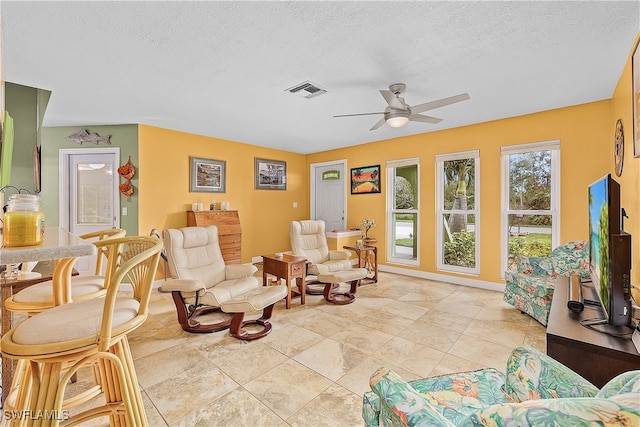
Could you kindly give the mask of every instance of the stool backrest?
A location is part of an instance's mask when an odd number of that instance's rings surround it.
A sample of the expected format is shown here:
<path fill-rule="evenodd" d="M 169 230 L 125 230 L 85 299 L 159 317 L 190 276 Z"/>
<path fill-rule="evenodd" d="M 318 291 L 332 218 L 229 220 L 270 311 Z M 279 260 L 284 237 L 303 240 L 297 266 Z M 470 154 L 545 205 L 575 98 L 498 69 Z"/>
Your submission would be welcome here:
<path fill-rule="evenodd" d="M 148 307 L 154 280 L 160 257 L 160 253 L 163 245 L 161 240 L 153 236 L 133 236 L 129 237 L 105 239 L 95 243 L 97 246 L 107 248 L 109 263 L 112 263 L 112 273 L 105 298 L 99 345 L 100 349 L 104 351 L 110 347 L 112 337 L 120 333 L 129 331 L 143 323 L 148 314 Z M 117 298 L 122 299 L 128 297 L 129 293 L 118 292 L 123 282 L 128 283 L 132 289 L 131 301 L 138 303 L 126 305 L 127 310 L 137 310 L 136 314 L 132 319 L 112 330 L 113 319 L 120 314 L 114 312 Z M 131 313 L 124 313 L 126 317 Z"/>
<path fill-rule="evenodd" d="M 82 239 L 94 241 L 100 241 L 104 239 L 125 237 L 126 233 L 126 230 L 118 228 L 112 228 L 103 230 L 87 233 L 80 236 Z M 95 275 L 102 276 L 103 262 L 107 257 L 106 247 L 98 247 L 98 252 L 96 256 Z M 109 278 L 105 277 L 105 286 L 108 282 Z M 108 269 L 106 274 L 109 274 Z"/>

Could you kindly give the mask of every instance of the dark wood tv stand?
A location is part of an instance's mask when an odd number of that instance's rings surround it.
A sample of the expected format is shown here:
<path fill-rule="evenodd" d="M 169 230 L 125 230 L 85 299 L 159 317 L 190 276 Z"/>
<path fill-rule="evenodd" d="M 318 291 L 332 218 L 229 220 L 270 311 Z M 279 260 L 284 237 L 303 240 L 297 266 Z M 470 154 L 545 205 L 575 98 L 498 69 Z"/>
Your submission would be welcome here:
<path fill-rule="evenodd" d="M 567 308 L 569 277 L 558 277 L 556 285 L 547 327 L 547 354 L 577 372 L 596 386 L 601 387 L 612 378 L 623 372 L 640 369 L 640 355 L 633 344 L 630 338 L 619 338 L 586 328 L 580 324 L 580 320 L 603 317 L 602 308 L 585 304 L 584 312 L 574 313 Z M 593 300 L 598 299 L 591 284 L 583 286 L 584 298 Z"/>

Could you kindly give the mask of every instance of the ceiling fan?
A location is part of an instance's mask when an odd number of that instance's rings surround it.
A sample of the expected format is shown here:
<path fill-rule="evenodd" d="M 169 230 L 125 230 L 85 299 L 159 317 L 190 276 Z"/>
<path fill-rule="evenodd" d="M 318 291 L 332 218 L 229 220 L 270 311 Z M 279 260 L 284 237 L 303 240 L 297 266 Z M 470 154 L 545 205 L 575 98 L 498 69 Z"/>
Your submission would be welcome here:
<path fill-rule="evenodd" d="M 384 117 L 377 122 L 370 130 L 375 130 L 382 126 L 385 122 L 391 127 L 398 128 L 404 126 L 410 121 L 414 121 L 434 124 L 439 123 L 443 119 L 419 114 L 423 112 L 466 100 L 471 99 L 467 92 L 458 95 L 424 103 L 413 106 L 409 106 L 400 95 L 404 93 L 406 89 L 406 85 L 402 83 L 397 83 L 389 86 L 389 90 L 380 90 L 381 94 L 387 102 L 388 106 L 383 112 L 337 115 L 332 117 L 346 117 L 367 115 L 384 114 Z"/>

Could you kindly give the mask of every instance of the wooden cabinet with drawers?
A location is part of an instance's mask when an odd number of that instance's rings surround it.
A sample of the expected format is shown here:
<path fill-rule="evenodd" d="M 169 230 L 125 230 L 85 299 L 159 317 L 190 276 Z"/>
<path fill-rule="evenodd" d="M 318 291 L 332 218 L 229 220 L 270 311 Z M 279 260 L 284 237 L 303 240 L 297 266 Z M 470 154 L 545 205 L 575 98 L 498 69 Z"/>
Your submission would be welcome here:
<path fill-rule="evenodd" d="M 204 226 L 215 225 L 218 227 L 219 242 L 223 258 L 227 264 L 237 264 L 241 263 L 241 229 L 238 211 L 208 210 L 210 211 L 187 211 L 187 226 Z"/>

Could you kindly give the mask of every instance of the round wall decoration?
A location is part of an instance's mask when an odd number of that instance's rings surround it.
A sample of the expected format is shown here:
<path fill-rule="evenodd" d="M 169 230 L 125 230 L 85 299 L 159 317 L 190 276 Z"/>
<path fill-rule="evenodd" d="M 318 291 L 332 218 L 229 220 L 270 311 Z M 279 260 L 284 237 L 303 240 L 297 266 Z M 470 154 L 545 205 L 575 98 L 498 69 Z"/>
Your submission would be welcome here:
<path fill-rule="evenodd" d="M 615 172 L 618 177 L 622 175 L 624 155 L 624 134 L 622 120 L 618 119 L 616 123 L 615 131 L 614 146 L 614 154 Z"/>

